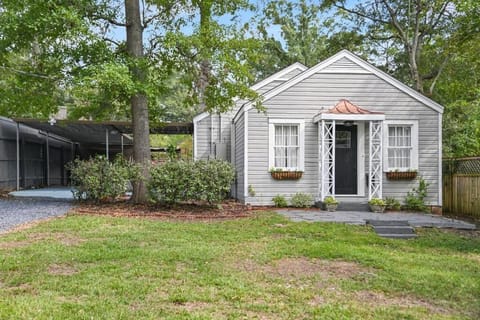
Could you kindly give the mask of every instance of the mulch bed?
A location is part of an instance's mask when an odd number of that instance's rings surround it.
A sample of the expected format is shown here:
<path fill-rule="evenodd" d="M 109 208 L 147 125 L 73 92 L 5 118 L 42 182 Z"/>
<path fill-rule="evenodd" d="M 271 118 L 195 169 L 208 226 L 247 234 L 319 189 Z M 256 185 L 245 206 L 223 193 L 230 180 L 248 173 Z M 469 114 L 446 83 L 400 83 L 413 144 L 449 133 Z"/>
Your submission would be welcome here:
<path fill-rule="evenodd" d="M 228 219 L 243 218 L 252 216 L 252 209 L 244 205 L 234 201 L 226 201 L 221 204 L 221 208 L 203 203 L 189 203 L 170 206 L 163 206 L 143 204 L 135 204 L 123 201 L 122 202 L 106 203 L 97 204 L 89 203 L 79 203 L 70 211 L 75 214 L 80 214 L 122 217 L 150 218 L 167 219 L 194 220 L 205 220 Z"/>

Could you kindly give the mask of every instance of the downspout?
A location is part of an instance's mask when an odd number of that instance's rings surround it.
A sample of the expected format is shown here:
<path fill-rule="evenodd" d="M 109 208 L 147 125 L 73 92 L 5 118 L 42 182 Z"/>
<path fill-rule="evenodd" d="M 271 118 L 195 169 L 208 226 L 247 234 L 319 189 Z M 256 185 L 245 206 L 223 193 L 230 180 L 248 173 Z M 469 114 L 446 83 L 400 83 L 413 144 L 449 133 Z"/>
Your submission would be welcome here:
<path fill-rule="evenodd" d="M 20 147 L 19 143 L 20 133 L 20 129 L 19 127 L 20 125 L 17 121 L 16 126 L 16 189 L 17 191 L 20 190 Z"/>

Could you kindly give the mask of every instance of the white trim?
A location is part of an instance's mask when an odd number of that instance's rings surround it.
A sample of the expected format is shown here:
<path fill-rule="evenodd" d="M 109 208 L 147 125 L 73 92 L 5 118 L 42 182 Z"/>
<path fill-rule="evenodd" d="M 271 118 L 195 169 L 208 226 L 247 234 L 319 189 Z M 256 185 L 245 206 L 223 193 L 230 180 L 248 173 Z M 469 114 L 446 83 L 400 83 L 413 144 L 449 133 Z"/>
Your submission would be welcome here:
<path fill-rule="evenodd" d="M 298 166 L 295 170 L 304 171 L 305 169 L 304 163 L 305 161 L 305 119 L 274 119 L 268 118 L 269 128 L 269 146 L 268 144 L 269 164 L 267 170 L 275 166 L 274 155 L 274 151 L 273 147 L 275 142 L 275 124 L 285 124 L 298 125 L 299 145 Z"/>
<path fill-rule="evenodd" d="M 249 194 L 248 193 L 248 136 L 249 138 L 248 131 L 248 111 L 245 111 L 244 114 L 244 166 L 244 192 L 245 204 Z"/>
<path fill-rule="evenodd" d="M 201 113 L 197 115 L 193 118 L 193 122 L 195 125 L 195 123 L 200 121 L 209 116 L 210 115 L 212 114 L 208 112 L 204 112 L 202 113 Z"/>
<path fill-rule="evenodd" d="M 198 129 L 194 121 L 193 130 L 194 130 L 193 135 L 193 159 L 195 162 L 198 158 L 198 144 L 197 140 L 198 136 Z"/>
<path fill-rule="evenodd" d="M 438 158 L 439 156 L 438 165 L 438 204 L 439 206 L 443 206 L 443 180 L 442 159 L 443 154 L 442 149 L 442 114 L 439 114 L 438 125 Z"/>
<path fill-rule="evenodd" d="M 303 72 L 292 79 L 267 92 L 264 96 L 264 102 L 274 97 L 284 91 L 325 68 L 337 61 L 343 58 L 347 58 L 354 63 L 375 75 L 388 83 L 434 110 L 440 113 L 443 113 L 443 106 L 424 96 L 418 92 L 402 83 L 384 72 L 358 57 L 347 50 L 343 50 L 333 56 L 321 62 L 315 66 Z M 250 110 L 253 106 L 251 102 L 246 104 L 246 109 Z M 345 71 L 346 75 L 351 71 Z"/>
<path fill-rule="evenodd" d="M 358 122 L 357 125 L 357 196 L 365 196 L 365 122 Z"/>
<path fill-rule="evenodd" d="M 411 143 L 412 147 L 411 160 L 411 164 L 410 168 L 417 170 L 419 169 L 419 159 L 418 149 L 419 141 L 418 120 L 388 120 L 384 121 L 383 136 L 384 145 L 383 156 L 384 163 L 383 170 L 385 173 L 391 170 L 388 163 L 388 128 L 390 125 L 407 126 L 411 126 Z M 397 168 L 392 168 L 393 171 Z"/>
<path fill-rule="evenodd" d="M 296 62 L 291 65 L 277 72 L 263 80 L 255 84 L 250 87 L 252 90 L 257 90 L 265 86 L 274 81 L 282 80 L 285 81 L 292 79 L 290 78 L 283 78 L 283 76 L 287 74 L 296 69 L 301 70 L 299 71 L 303 72 L 309 68 L 298 62 Z"/>
<path fill-rule="evenodd" d="M 283 78 L 284 75 L 287 74 L 296 69 L 300 70 L 300 74 L 301 73 L 308 69 L 306 66 L 298 62 L 296 62 L 291 65 L 277 72 L 270 76 L 251 86 L 250 89 L 256 91 L 274 81 L 287 81 L 292 78 Z M 194 123 L 200 121 L 206 117 L 211 113 L 207 112 L 202 112 L 194 117 L 193 120 Z M 234 103 L 241 99 L 235 97 L 233 100 Z"/>
<path fill-rule="evenodd" d="M 386 119 L 384 114 L 342 114 L 324 113 L 320 113 L 313 118 L 313 123 L 317 122 L 321 120 L 338 120 L 343 121 L 341 120 L 362 121 L 373 121 L 377 120 L 381 121 Z"/>

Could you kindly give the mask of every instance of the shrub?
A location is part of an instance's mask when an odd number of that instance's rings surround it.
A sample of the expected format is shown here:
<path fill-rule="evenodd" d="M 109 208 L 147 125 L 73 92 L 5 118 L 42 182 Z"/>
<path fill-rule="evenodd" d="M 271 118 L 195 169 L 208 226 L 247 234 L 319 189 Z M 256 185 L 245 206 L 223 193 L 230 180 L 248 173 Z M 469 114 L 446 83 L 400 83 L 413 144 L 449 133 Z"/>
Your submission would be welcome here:
<path fill-rule="evenodd" d="M 86 160 L 77 159 L 67 164 L 67 168 L 71 173 L 71 183 L 74 188 L 73 195 L 76 200 L 83 200 L 104 201 L 113 200 L 125 194 L 131 181 L 136 180 L 140 178 L 140 170 L 136 165 L 120 156 L 116 157 L 114 161 L 110 161 L 103 156 L 97 156 Z"/>
<path fill-rule="evenodd" d="M 422 178 L 419 179 L 419 184 L 418 188 L 414 188 L 407 193 L 405 200 L 405 209 L 413 211 L 421 211 L 425 212 L 428 211 L 427 207 L 424 200 L 426 197 L 429 184 Z"/>
<path fill-rule="evenodd" d="M 233 167 L 226 161 L 216 160 L 194 162 L 186 161 L 178 161 L 168 162 L 151 169 L 151 179 L 148 186 L 152 201 L 170 204 L 186 201 L 199 200 L 206 201 L 210 203 L 217 203 L 226 198 L 229 191 L 235 175 Z"/>
<path fill-rule="evenodd" d="M 285 197 L 281 195 L 276 195 L 276 196 L 272 198 L 273 204 L 274 202 L 275 207 L 287 207 L 288 205 L 288 203 Z"/>
<path fill-rule="evenodd" d="M 387 197 L 385 200 L 386 205 L 386 209 L 389 210 L 399 210 L 401 209 L 401 205 L 399 201 L 396 199 L 391 197 Z"/>
<path fill-rule="evenodd" d="M 295 207 L 308 207 L 312 206 L 313 202 L 313 199 L 311 195 L 303 193 L 296 193 L 296 194 L 292 196 L 291 201 L 292 206 Z"/>

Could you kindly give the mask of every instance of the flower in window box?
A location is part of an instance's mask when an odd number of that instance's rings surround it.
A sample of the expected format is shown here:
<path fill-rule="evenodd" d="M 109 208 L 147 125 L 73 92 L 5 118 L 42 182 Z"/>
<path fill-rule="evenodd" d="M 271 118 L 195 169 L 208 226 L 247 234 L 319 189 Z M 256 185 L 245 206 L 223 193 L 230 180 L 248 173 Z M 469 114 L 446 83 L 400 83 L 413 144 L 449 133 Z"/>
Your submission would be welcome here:
<path fill-rule="evenodd" d="M 295 170 L 284 170 L 284 168 L 279 168 L 273 167 L 269 169 L 269 171 L 273 179 L 280 180 L 296 180 L 301 178 L 303 174 L 303 171 Z"/>

